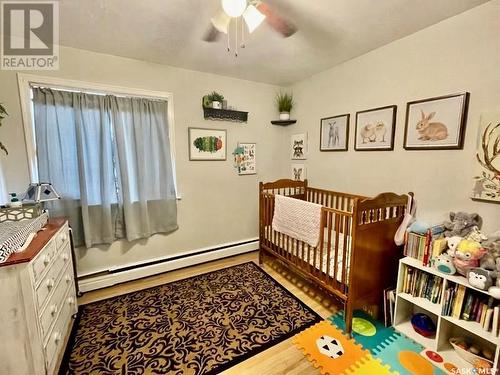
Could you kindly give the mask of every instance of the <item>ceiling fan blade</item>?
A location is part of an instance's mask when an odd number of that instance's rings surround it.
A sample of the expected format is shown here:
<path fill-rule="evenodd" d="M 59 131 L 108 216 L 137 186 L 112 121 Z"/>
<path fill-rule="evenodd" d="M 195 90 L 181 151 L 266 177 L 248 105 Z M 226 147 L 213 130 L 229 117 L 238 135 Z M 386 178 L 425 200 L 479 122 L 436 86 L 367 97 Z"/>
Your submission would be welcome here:
<path fill-rule="evenodd" d="M 292 36 L 298 30 L 294 24 L 280 16 L 276 11 L 264 2 L 258 2 L 255 6 L 260 12 L 266 16 L 266 20 L 269 25 L 278 32 L 286 38 Z"/>
<path fill-rule="evenodd" d="M 217 41 L 220 37 L 221 32 L 220 32 L 211 24 L 210 24 L 202 39 L 206 42 L 213 42 Z"/>
<path fill-rule="evenodd" d="M 227 35 L 229 25 L 231 18 L 223 11 L 218 14 L 215 17 L 211 18 L 211 22 L 209 28 L 206 33 L 202 40 L 209 42 L 213 42 L 219 39 L 221 33 L 226 33 Z"/>

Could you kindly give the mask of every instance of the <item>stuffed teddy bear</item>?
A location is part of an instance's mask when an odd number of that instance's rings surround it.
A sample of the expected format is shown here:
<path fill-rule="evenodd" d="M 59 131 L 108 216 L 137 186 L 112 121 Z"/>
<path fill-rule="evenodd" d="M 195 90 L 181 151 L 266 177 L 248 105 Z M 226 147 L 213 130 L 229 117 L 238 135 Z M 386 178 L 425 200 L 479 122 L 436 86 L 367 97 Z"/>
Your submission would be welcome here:
<path fill-rule="evenodd" d="M 457 247 L 455 251 L 453 263 L 458 273 L 464 276 L 467 276 L 467 271 L 471 268 L 479 267 L 479 262 L 481 258 L 485 255 L 487 251 L 478 242 L 469 240 L 461 240 Z"/>
<path fill-rule="evenodd" d="M 450 221 L 444 222 L 445 232 L 445 236 L 448 237 L 457 236 L 466 237 L 472 232 L 474 227 L 478 227 L 480 230 L 482 223 L 482 218 L 476 213 L 469 214 L 464 212 L 450 212 Z"/>

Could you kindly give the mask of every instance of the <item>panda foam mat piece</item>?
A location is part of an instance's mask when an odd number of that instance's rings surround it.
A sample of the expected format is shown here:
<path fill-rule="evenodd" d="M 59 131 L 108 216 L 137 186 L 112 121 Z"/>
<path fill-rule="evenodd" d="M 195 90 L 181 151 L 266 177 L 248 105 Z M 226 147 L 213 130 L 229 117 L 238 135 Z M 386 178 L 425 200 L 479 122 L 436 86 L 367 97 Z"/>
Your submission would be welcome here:
<path fill-rule="evenodd" d="M 314 366 L 320 370 L 321 374 L 347 374 L 355 373 L 360 367 L 373 359 L 370 353 L 353 340 L 345 336 L 342 332 L 327 321 L 322 321 L 295 336 L 293 341 L 296 346 L 303 351 L 306 357 Z"/>

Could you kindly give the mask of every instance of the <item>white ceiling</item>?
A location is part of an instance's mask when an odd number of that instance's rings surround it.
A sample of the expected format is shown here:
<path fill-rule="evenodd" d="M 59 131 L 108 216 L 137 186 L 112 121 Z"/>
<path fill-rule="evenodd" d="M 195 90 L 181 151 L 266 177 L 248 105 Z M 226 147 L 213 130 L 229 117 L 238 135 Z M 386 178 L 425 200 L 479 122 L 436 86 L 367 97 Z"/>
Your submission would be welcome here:
<path fill-rule="evenodd" d="M 225 37 L 215 43 L 207 43 L 201 40 L 210 18 L 220 10 L 220 0 L 60 0 L 60 36 L 62 45 L 153 62 L 251 80 L 284 85 L 306 78 L 314 74 L 410 34 L 483 3 L 489 0 L 267 0 L 298 26 L 299 31 L 290 38 L 284 39 L 278 35 L 265 23 L 247 38 L 247 49 L 241 50 L 238 58 L 227 52 Z"/>

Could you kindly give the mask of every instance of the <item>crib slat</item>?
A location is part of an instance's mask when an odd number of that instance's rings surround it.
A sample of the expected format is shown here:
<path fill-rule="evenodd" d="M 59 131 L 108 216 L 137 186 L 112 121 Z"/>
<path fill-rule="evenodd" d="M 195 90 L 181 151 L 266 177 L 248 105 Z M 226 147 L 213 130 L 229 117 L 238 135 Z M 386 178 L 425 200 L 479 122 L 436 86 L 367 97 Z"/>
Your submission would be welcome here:
<path fill-rule="evenodd" d="M 330 267 L 331 262 L 332 242 L 332 222 L 334 213 L 330 212 L 328 214 L 329 217 L 327 231 L 328 229 L 328 238 L 327 251 L 326 273 L 326 277 L 329 282 L 329 284 L 331 284 Z"/>
<path fill-rule="evenodd" d="M 334 261 L 334 273 L 333 278 L 335 283 L 337 282 L 338 264 L 339 264 L 338 259 L 339 261 L 339 233 L 340 229 L 339 224 L 340 220 L 339 219 L 339 214 L 335 213 L 335 221 L 334 225 L 335 231 L 335 240 Z"/>
<path fill-rule="evenodd" d="M 352 256 L 352 248 L 351 250 L 352 242 L 352 237 L 351 228 L 349 224 L 352 220 L 349 216 L 344 216 L 344 231 L 343 229 L 344 235 L 343 240 L 344 242 L 342 258 L 343 260 L 343 265 L 341 281 L 342 283 L 343 292 L 345 292 L 346 281 L 346 277 L 348 266 L 350 269 L 350 256 Z M 351 238 L 351 242 L 350 240 L 348 244 L 348 238 Z M 349 249 L 349 255 L 347 254 Z"/>

